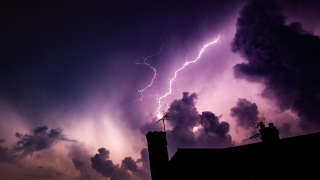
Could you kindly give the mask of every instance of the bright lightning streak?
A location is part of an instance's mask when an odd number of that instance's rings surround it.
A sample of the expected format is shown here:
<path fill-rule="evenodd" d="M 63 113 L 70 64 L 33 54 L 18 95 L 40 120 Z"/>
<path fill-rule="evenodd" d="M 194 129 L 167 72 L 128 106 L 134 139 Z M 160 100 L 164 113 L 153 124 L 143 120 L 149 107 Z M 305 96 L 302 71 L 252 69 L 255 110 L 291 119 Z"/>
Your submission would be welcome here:
<path fill-rule="evenodd" d="M 145 65 L 150 68 L 153 72 L 153 75 L 151 81 L 143 88 L 138 90 L 138 93 L 140 94 L 140 98 L 141 102 L 143 99 L 143 95 L 144 91 L 151 87 L 153 84 L 157 76 L 157 69 L 154 67 L 149 63 L 146 61 L 150 58 L 154 56 L 148 56 L 146 57 L 145 57 L 143 62 L 141 63 L 135 63 L 138 64 Z"/>
<path fill-rule="evenodd" d="M 161 113 L 162 101 L 165 98 L 172 94 L 172 87 L 173 83 L 176 79 L 179 72 L 186 68 L 188 66 L 195 63 L 200 59 L 202 55 L 206 50 L 206 49 L 212 45 L 216 44 L 219 41 L 220 37 L 219 35 L 216 39 L 208 43 L 203 45 L 196 58 L 190 61 L 186 61 L 183 65 L 174 72 L 174 76 L 170 79 L 169 83 L 169 87 L 167 92 L 163 95 L 158 98 L 158 100 L 157 115 L 156 113 L 158 119 L 162 118 L 163 114 Z"/>
<path fill-rule="evenodd" d="M 157 69 L 149 63 L 147 61 L 152 58 L 156 56 L 160 55 L 161 52 L 163 47 L 163 44 L 162 44 L 159 50 L 156 54 L 150 55 L 143 58 L 143 62 L 137 63 L 136 64 L 140 65 L 144 65 L 146 66 L 153 71 L 153 74 L 151 79 L 149 83 L 143 88 L 138 90 L 138 92 L 140 95 L 140 101 L 142 101 L 144 96 L 143 97 L 143 93 L 149 88 L 152 87 L 153 84 L 157 76 Z"/>

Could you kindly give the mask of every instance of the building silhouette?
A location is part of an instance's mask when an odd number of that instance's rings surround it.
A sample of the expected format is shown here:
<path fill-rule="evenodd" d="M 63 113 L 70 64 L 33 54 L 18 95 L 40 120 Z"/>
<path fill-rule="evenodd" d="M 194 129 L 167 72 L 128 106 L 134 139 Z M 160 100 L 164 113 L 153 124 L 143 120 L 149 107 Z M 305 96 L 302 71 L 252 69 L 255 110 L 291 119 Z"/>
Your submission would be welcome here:
<path fill-rule="evenodd" d="M 152 180 L 177 179 L 212 179 L 216 180 L 223 179 L 248 179 L 246 180 L 265 179 L 319 179 L 320 175 L 320 163 L 319 159 L 320 147 L 320 133 L 306 135 L 282 139 L 278 140 L 273 143 L 262 142 L 234 147 L 218 149 L 191 149 L 179 148 L 170 160 L 168 156 L 166 134 L 165 132 L 149 132 L 147 136 Z"/>
<path fill-rule="evenodd" d="M 167 167 L 168 167 L 169 158 L 168 154 L 167 145 L 166 133 L 164 132 L 148 132 L 146 136 L 147 138 L 149 155 L 150 167 L 151 172 L 152 180 L 161 180 L 166 179 L 166 173 L 163 173 L 168 171 Z"/>

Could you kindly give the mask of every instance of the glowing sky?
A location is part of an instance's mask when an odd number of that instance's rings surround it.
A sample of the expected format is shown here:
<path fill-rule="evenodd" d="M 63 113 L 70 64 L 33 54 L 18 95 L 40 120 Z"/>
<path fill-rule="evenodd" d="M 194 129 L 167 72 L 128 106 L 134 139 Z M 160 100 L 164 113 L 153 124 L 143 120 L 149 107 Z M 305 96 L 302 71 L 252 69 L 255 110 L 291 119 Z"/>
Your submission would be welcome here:
<path fill-rule="evenodd" d="M 197 93 L 198 97 L 196 104 L 197 112 L 210 111 L 220 116 L 220 120 L 230 124 L 230 134 L 235 145 L 241 144 L 243 139 L 251 135 L 251 131 L 238 126 L 235 118 L 231 116 L 230 109 L 235 106 L 239 98 L 244 98 L 257 104 L 259 111 L 259 117 L 263 117 L 269 122 L 274 122 L 280 127 L 287 123 L 291 126 L 291 136 L 304 133 L 298 125 L 299 119 L 296 113 L 290 110 L 282 111 L 274 100 L 261 96 L 266 85 L 261 82 L 250 82 L 245 79 L 235 78 L 234 65 L 246 62 L 246 58 L 232 51 L 231 45 L 235 35 L 237 19 L 245 1 L 227 1 L 218 0 L 207 2 L 174 2 L 110 4 L 106 2 L 100 4 L 84 3 L 43 4 L 39 2 L 34 4 L 31 8 L 25 5 L 3 8 L 1 18 L 5 30 L 1 32 L 1 49 L 0 86 L 0 169 L 6 169 L 6 174 L 0 170 L 7 178 L 20 169 L 16 176 L 22 178 L 27 174 L 35 179 L 45 179 L 49 177 L 59 179 L 76 179 L 80 172 L 73 166 L 70 154 L 73 144 L 79 144 L 90 158 L 96 153 L 98 148 L 104 147 L 110 151 L 110 159 L 119 165 L 123 158 L 129 156 L 138 159 L 142 148 L 146 147 L 146 141 L 141 129 L 144 125 L 155 121 L 158 104 L 158 98 L 167 92 L 170 79 L 176 70 L 188 60 L 195 58 L 204 44 L 218 37 L 220 41 L 206 49 L 198 62 L 181 71 L 174 82 L 171 95 L 162 100 L 162 110 L 166 110 L 175 99 L 181 99 L 183 92 Z M 37 152 L 14 163 L 2 161 L 2 148 L 12 148 L 18 140 L 15 133 L 29 134 L 38 126 L 46 126 L 50 128 L 61 128 L 64 136 L 78 143 L 66 141 L 58 142 L 51 147 Z M 317 18 L 319 5 L 316 1 L 308 1 L 304 4 L 298 1 L 281 1 L 282 11 L 286 17 L 286 23 L 299 21 L 307 31 L 320 36 L 320 30 Z M 144 60 L 149 56 L 144 66 L 135 64 Z M 157 77 L 153 77 L 154 69 L 150 69 L 150 65 L 157 69 Z M 91 169 L 94 177 L 103 178 Z M 140 93 L 143 88 L 143 100 Z M 40 166 L 43 171 L 37 172 Z M 149 84 L 152 78 L 154 84 Z M 25 166 L 31 162 L 30 166 Z"/>

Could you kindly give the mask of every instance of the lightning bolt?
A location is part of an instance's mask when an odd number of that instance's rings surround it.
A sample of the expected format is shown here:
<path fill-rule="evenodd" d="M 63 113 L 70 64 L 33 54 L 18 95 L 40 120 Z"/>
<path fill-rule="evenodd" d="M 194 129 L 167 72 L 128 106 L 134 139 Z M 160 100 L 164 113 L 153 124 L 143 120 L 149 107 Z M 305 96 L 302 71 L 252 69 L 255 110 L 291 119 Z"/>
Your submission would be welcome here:
<path fill-rule="evenodd" d="M 139 65 L 144 65 L 151 69 L 153 72 L 152 78 L 148 84 L 143 88 L 138 90 L 138 92 L 140 95 L 140 99 L 142 102 L 144 95 L 143 97 L 144 90 L 145 92 L 148 88 L 152 87 L 153 84 L 157 76 L 157 69 L 149 63 L 146 61 L 150 58 L 154 56 L 149 56 L 145 57 L 143 62 L 141 63 L 135 63 Z"/>
<path fill-rule="evenodd" d="M 203 45 L 198 54 L 197 57 L 192 60 L 188 61 L 187 61 L 179 68 L 175 71 L 173 76 L 170 80 L 169 83 L 169 87 L 166 93 L 159 97 L 158 99 L 158 103 L 157 112 L 156 114 L 157 118 L 161 119 L 163 115 L 161 112 L 162 102 L 162 100 L 171 95 L 172 94 L 172 90 L 173 82 L 176 80 L 178 73 L 190 65 L 196 63 L 200 59 L 202 55 L 206 50 L 209 47 L 215 44 L 219 41 L 220 37 L 220 35 L 218 35 L 218 37 L 212 41 L 207 43 Z"/>
<path fill-rule="evenodd" d="M 142 101 L 144 96 L 143 94 L 148 88 L 152 87 L 153 84 L 157 76 L 157 69 L 149 63 L 148 62 L 149 59 L 159 55 L 161 53 L 163 46 L 162 44 L 159 50 L 156 54 L 150 55 L 143 58 L 143 62 L 135 63 L 138 65 L 144 65 L 148 67 L 148 68 L 152 70 L 153 74 L 151 79 L 149 83 L 144 87 L 140 89 L 138 89 L 138 92 L 140 96 L 140 101 Z"/>

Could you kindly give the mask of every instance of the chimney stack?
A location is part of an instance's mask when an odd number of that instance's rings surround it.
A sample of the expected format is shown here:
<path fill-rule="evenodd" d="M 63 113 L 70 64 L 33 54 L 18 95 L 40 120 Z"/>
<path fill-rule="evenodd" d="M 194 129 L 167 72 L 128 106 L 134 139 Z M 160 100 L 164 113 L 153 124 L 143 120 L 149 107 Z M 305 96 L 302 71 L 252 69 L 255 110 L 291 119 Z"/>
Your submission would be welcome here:
<path fill-rule="evenodd" d="M 152 180 L 162 180 L 166 179 L 167 167 L 169 159 L 168 153 L 167 146 L 166 132 L 148 132 L 146 136 L 148 144 L 149 157 L 150 163 L 150 167 Z"/>

